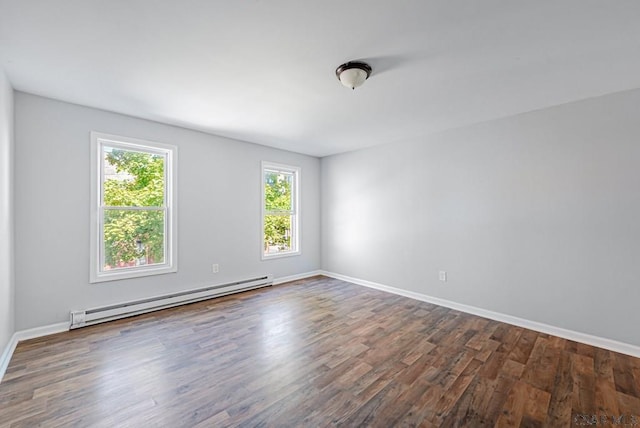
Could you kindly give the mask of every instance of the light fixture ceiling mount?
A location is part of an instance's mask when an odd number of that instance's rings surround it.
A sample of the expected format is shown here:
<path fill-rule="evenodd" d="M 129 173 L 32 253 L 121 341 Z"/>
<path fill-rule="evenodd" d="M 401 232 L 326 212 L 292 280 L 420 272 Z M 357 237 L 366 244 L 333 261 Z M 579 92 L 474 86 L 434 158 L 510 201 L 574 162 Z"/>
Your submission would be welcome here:
<path fill-rule="evenodd" d="M 371 75 L 372 69 L 370 65 L 366 63 L 358 61 L 350 61 L 339 66 L 336 70 L 336 76 L 344 86 L 354 89 L 362 85 L 367 78 Z"/>

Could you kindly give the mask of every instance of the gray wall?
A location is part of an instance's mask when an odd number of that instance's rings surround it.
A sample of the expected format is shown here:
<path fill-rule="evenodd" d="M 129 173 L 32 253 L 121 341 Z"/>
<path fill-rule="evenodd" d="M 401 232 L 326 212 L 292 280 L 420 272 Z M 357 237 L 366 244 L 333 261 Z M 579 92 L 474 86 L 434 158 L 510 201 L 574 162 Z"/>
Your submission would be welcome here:
<path fill-rule="evenodd" d="M 67 321 L 69 310 L 93 307 L 269 273 L 277 278 L 315 270 L 320 268 L 319 215 L 319 159 L 233 140 L 17 92 L 15 96 L 15 240 L 16 330 Z M 89 260 L 90 130 L 178 145 L 178 235 L 179 273 L 89 285 Z M 301 166 L 302 255 L 266 261 L 260 260 L 260 185 L 262 160 Z M 211 274 L 211 263 L 220 263 L 220 274 Z"/>
<path fill-rule="evenodd" d="M 0 353 L 1 355 L 14 332 L 14 284 L 13 261 L 13 141 L 13 126 L 14 122 L 13 109 L 13 90 L 2 69 L 0 69 Z"/>
<path fill-rule="evenodd" d="M 322 158 L 322 263 L 325 270 L 585 333 L 640 345 L 640 138 L 640 91 L 630 91 L 578 102 L 455 130 L 421 140 Z M 438 282 L 438 270 L 448 271 L 449 282 Z"/>

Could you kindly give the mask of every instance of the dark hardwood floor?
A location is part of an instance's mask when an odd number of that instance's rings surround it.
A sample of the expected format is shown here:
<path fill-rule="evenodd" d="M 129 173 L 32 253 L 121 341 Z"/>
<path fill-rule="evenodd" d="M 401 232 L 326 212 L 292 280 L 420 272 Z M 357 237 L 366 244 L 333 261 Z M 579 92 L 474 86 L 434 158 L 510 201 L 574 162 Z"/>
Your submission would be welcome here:
<path fill-rule="evenodd" d="M 619 354 L 437 306 L 327 278 L 316 278 L 226 297 L 19 343 L 0 388 L 0 427 L 65 426 L 96 427 L 176 427 L 271 426 L 275 427 L 360 426 L 394 427 L 483 426 L 569 427 L 594 425 L 603 426 L 640 426 L 640 359 Z"/>

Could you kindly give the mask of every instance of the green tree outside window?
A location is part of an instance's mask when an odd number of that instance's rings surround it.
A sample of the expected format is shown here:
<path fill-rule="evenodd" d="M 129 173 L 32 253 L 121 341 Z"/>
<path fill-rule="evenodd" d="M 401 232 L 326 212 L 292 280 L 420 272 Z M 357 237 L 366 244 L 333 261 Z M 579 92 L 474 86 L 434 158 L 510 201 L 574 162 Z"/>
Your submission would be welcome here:
<path fill-rule="evenodd" d="M 105 147 L 105 170 L 103 194 L 104 216 L 104 270 L 160 263 L 164 263 L 165 251 L 165 213 L 164 209 L 165 199 L 165 156 L 155 154 Z M 115 174 L 108 174 L 106 170 L 115 170 Z M 131 209 L 121 209 L 125 207 L 136 207 Z"/>

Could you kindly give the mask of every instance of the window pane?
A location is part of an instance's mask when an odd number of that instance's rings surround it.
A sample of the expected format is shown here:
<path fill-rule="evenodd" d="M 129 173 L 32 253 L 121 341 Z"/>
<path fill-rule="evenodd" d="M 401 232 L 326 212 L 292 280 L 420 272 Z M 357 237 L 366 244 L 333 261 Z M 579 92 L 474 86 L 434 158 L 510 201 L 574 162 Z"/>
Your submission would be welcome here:
<path fill-rule="evenodd" d="M 265 170 L 264 180 L 265 190 L 265 210 L 270 211 L 276 211 L 280 210 L 289 211 L 293 210 L 293 200 L 292 196 L 293 180 L 293 174 L 273 171 Z"/>
<path fill-rule="evenodd" d="M 287 215 L 266 215 L 264 218 L 264 254 L 275 254 L 292 250 L 291 244 L 292 242 L 293 216 Z"/>
<path fill-rule="evenodd" d="M 165 263 L 165 214 L 164 210 L 124 210 L 104 209 L 104 230 L 103 234 L 104 262 L 102 269 L 104 271 L 129 268 L 146 265 L 161 264 Z"/>
<path fill-rule="evenodd" d="M 103 151 L 104 160 L 103 177 L 103 206 L 135 206 L 142 207 L 155 206 L 159 207 L 164 206 L 165 194 L 165 157 L 161 155 L 104 146 Z"/>

